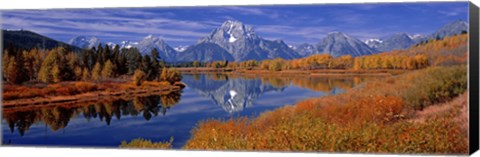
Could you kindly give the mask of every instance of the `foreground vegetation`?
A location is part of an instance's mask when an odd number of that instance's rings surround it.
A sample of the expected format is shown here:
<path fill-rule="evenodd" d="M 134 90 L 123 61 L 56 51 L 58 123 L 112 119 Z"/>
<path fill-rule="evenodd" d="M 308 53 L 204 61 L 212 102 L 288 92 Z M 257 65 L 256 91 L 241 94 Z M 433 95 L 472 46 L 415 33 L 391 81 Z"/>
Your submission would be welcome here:
<path fill-rule="evenodd" d="M 402 70 L 407 72 L 397 76 L 367 82 L 342 94 L 304 100 L 292 106 L 287 106 L 271 111 L 263 113 L 257 118 L 242 117 L 226 120 L 209 120 L 201 122 L 192 132 L 192 136 L 183 149 L 218 150 L 306 151 L 339 152 L 411 153 L 462 154 L 468 153 L 467 82 L 467 46 L 468 36 L 463 34 L 442 39 L 432 40 L 427 43 L 422 43 L 405 50 L 398 50 L 367 56 L 353 58 L 349 56 L 334 58 L 327 55 L 320 55 L 289 61 L 278 59 L 260 62 L 256 61 L 234 62 L 219 61 L 210 63 L 202 63 L 194 62 L 187 71 L 195 73 L 198 67 L 203 67 L 205 71 L 212 71 L 207 68 L 247 71 L 253 74 L 259 70 L 288 74 L 299 70 L 320 71 L 324 72 L 335 71 L 339 73 L 354 72 L 371 72 L 371 70 Z"/>
<path fill-rule="evenodd" d="M 468 140 L 464 126 L 466 121 L 459 123 L 455 117 L 466 116 L 453 109 L 444 115 L 432 116 L 421 122 L 416 122 L 416 113 L 428 107 L 448 101 L 466 91 L 467 87 L 467 72 L 465 65 L 448 67 L 433 67 L 408 73 L 395 78 L 389 78 L 382 81 L 369 82 L 358 88 L 352 89 L 343 94 L 305 100 L 293 106 L 287 106 L 270 112 L 264 113 L 255 119 L 239 118 L 225 121 L 217 120 L 211 120 L 200 123 L 197 128 L 193 130 L 193 136 L 183 148 L 187 149 L 228 150 L 271 150 L 294 151 L 360 152 L 417 153 L 466 153 L 468 149 Z"/>
<path fill-rule="evenodd" d="M 135 148 L 154 149 L 170 149 L 172 146 L 173 138 L 170 139 L 170 141 L 164 142 L 153 142 L 149 140 L 147 140 L 140 138 L 136 138 L 138 139 L 135 139 L 130 142 L 122 141 L 121 145 L 119 146 L 122 148 Z"/>

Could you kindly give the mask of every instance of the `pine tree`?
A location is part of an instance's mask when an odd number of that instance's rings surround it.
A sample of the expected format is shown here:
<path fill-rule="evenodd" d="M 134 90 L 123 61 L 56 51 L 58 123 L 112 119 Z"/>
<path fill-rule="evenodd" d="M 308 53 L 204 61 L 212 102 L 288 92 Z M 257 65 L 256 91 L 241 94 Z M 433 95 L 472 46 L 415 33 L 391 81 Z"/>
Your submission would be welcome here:
<path fill-rule="evenodd" d="M 135 48 L 130 48 L 132 49 L 128 49 L 127 55 L 126 57 L 127 65 L 126 65 L 128 69 L 126 73 L 130 75 L 133 74 L 139 66 L 140 61 L 141 63 L 142 57 L 139 51 Z"/>
<path fill-rule="evenodd" d="M 145 55 L 142 59 L 141 63 L 139 68 L 146 74 L 146 79 L 150 79 L 152 74 L 151 59 L 149 55 Z"/>
<path fill-rule="evenodd" d="M 99 45 L 97 47 L 97 58 L 96 62 L 100 64 L 101 65 L 103 65 L 105 61 L 105 52 L 101 43 L 99 43 Z"/>
<path fill-rule="evenodd" d="M 159 53 L 155 47 L 153 50 L 152 48 L 151 55 L 151 63 L 150 68 L 151 66 L 151 74 L 149 80 L 152 80 L 156 78 L 160 75 L 160 65 L 159 60 L 160 58 Z"/>

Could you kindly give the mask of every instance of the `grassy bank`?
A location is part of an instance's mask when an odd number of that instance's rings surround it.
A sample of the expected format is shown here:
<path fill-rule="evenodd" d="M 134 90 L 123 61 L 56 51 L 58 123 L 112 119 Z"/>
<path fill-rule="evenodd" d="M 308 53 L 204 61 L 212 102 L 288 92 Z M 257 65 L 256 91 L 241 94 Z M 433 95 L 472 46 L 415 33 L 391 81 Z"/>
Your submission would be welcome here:
<path fill-rule="evenodd" d="M 285 107 L 261 114 L 258 118 L 253 119 L 245 118 L 232 119 L 227 121 L 211 120 L 200 123 L 192 133 L 192 137 L 183 148 L 188 149 L 229 150 L 258 150 L 344 152 L 434 153 L 442 154 L 447 153 L 466 153 L 468 149 L 468 140 L 465 129 L 466 121 L 462 120 L 465 116 L 458 107 L 449 107 L 441 114 L 425 114 L 431 116 L 423 116 L 425 111 L 434 110 L 441 104 L 445 104 L 466 91 L 467 87 L 467 78 L 466 66 L 454 66 L 450 67 L 432 67 L 403 74 L 397 77 L 384 79 L 380 81 L 369 82 L 357 88 L 349 90 L 343 94 L 305 100 L 295 105 Z M 466 105 L 460 101 L 454 101 L 462 103 L 458 106 Z"/>
<path fill-rule="evenodd" d="M 146 93 L 155 93 L 169 91 L 175 91 L 180 90 L 183 86 L 179 84 L 171 85 L 170 83 L 166 82 L 147 81 L 138 86 L 131 82 L 89 82 L 79 81 L 77 82 L 64 82 L 52 84 L 35 84 L 30 86 L 5 84 L 3 86 L 3 98 L 2 103 L 4 108 L 29 105 L 63 103 L 85 101 L 97 100 L 101 98 L 110 97 L 120 97 L 126 95 L 136 95 Z"/>

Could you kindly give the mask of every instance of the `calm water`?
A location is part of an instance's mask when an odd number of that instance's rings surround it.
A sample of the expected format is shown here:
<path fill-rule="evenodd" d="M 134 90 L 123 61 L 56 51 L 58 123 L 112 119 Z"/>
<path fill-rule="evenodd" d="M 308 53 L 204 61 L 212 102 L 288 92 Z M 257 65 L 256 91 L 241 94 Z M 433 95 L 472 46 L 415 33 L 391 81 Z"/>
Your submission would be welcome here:
<path fill-rule="evenodd" d="M 184 75 L 183 82 L 188 85 L 180 92 L 171 93 L 167 95 L 154 95 L 146 97 L 137 97 L 132 100 L 116 100 L 95 103 L 71 105 L 67 106 L 61 105 L 45 107 L 35 107 L 4 110 L 2 121 L 3 144 L 20 145 L 104 147 L 118 147 L 122 140 L 131 140 L 139 137 L 156 141 L 168 141 L 172 136 L 174 140 L 173 144 L 174 148 L 181 148 L 191 136 L 190 132 L 199 121 L 210 119 L 227 119 L 240 116 L 254 117 L 263 112 L 294 103 L 307 98 L 340 93 L 347 89 L 355 86 L 365 79 L 359 78 L 338 78 L 300 77 L 296 78 L 276 77 L 252 77 L 217 75 Z"/>

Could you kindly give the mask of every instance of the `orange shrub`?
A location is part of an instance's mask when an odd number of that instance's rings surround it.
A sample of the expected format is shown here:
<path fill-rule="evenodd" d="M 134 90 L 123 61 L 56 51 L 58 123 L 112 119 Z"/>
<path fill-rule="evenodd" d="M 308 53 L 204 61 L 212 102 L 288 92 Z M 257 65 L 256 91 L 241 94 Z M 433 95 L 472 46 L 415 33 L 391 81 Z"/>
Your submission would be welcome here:
<path fill-rule="evenodd" d="M 83 93 L 97 90 L 98 88 L 98 86 L 96 84 L 88 82 L 75 82 L 75 84 L 74 84 L 76 89 L 81 93 Z"/>

